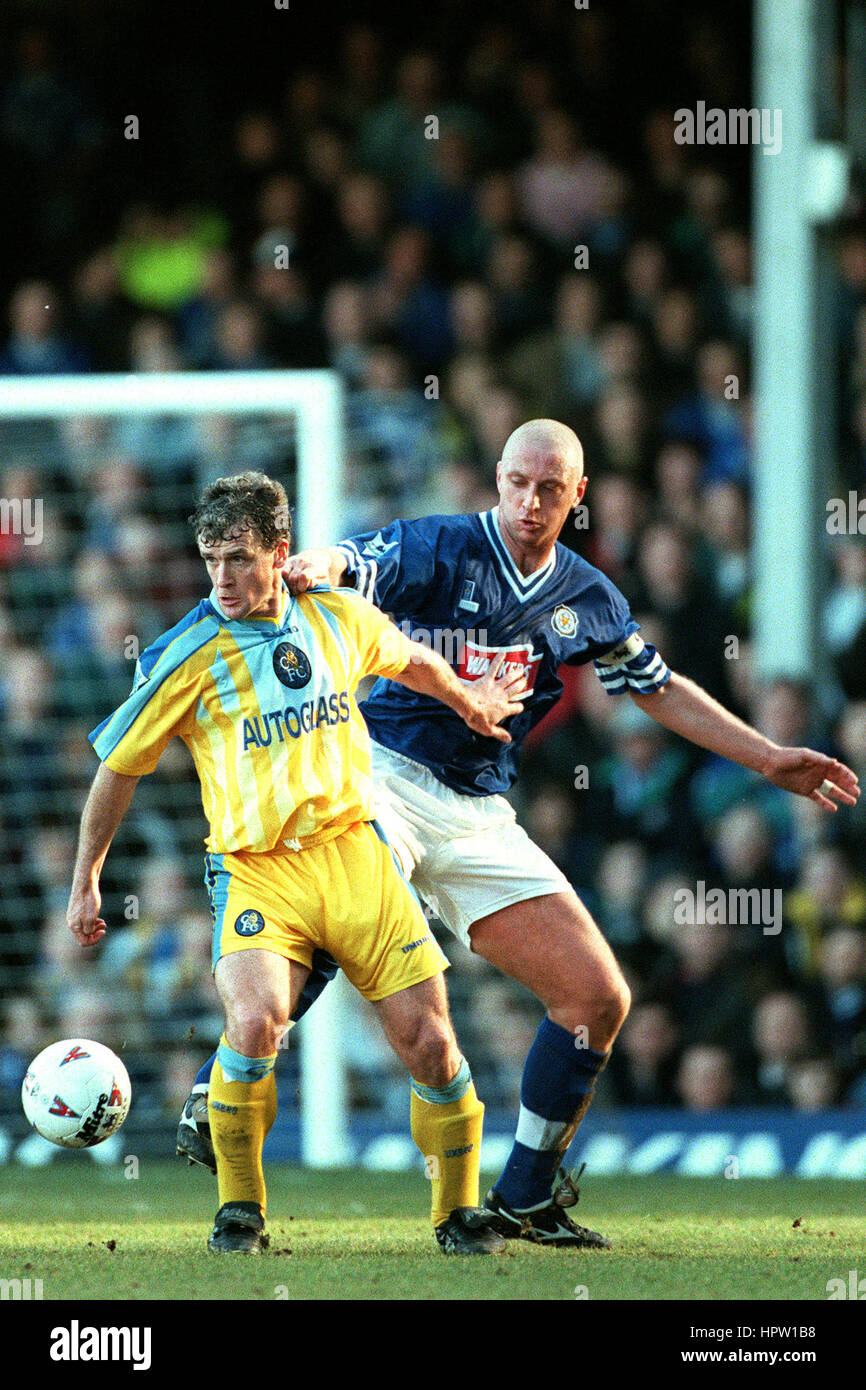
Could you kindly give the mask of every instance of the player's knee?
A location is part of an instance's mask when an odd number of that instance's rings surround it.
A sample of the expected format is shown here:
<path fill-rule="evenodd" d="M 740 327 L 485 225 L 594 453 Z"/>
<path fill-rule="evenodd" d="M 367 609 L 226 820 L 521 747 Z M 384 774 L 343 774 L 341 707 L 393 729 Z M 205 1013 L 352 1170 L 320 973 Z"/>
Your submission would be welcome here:
<path fill-rule="evenodd" d="M 444 1020 L 428 1019 L 420 1022 L 408 1046 L 406 1060 L 412 1077 L 425 1085 L 436 1087 L 445 1085 L 453 1075 L 455 1058 L 460 1054 L 452 1031 Z"/>
<path fill-rule="evenodd" d="M 608 976 L 598 1002 L 598 1024 L 611 1034 L 611 1040 L 618 1033 L 628 1014 L 631 1003 L 631 992 L 623 976 L 618 971 Z"/>
<path fill-rule="evenodd" d="M 259 1056 L 269 1054 L 278 1050 L 279 1042 L 286 1028 L 288 1019 L 284 1009 L 277 999 L 263 1001 L 253 1000 L 238 1001 L 227 1009 L 226 1036 L 231 1047 L 245 1056 Z"/>
<path fill-rule="evenodd" d="M 581 978 L 578 989 L 568 992 L 568 997 L 549 1008 L 551 1019 L 576 1034 L 579 1029 L 589 1036 L 591 1046 L 598 1050 L 608 1050 L 627 1016 L 631 1001 L 631 993 L 625 980 L 617 969 L 605 969 L 596 974 L 588 987 L 586 978 Z"/>

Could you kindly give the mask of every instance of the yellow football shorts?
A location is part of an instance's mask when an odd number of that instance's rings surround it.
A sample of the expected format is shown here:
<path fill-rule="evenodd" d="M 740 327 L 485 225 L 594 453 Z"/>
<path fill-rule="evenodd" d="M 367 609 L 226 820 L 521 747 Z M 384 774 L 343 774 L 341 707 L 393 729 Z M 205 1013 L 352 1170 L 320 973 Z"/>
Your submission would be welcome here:
<path fill-rule="evenodd" d="M 213 968 L 222 956 L 251 948 L 267 949 L 311 969 L 314 949 L 324 950 L 336 960 L 353 986 L 369 1001 L 379 1000 L 441 973 L 449 963 L 434 939 L 417 899 L 402 875 L 391 850 L 373 822 L 359 822 L 328 842 L 297 851 L 281 849 L 264 853 L 245 851 L 207 855 L 206 882 L 214 919 Z"/>

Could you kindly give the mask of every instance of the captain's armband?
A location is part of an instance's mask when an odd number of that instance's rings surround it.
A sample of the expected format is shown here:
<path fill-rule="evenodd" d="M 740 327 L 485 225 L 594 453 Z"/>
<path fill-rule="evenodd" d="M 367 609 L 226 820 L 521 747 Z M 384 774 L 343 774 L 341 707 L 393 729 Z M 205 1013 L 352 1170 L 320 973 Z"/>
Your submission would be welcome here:
<path fill-rule="evenodd" d="M 594 661 L 595 669 L 606 692 L 612 695 L 625 693 L 631 691 L 637 694 L 650 694 L 660 689 L 670 680 L 671 672 L 655 648 L 645 642 L 638 632 L 634 632 L 626 638 L 614 649 Z"/>

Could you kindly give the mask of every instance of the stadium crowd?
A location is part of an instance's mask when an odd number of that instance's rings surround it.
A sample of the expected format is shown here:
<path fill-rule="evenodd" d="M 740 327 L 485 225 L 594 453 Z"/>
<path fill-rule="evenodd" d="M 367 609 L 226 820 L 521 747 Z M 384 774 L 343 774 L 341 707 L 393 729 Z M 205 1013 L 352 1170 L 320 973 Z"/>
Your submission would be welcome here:
<path fill-rule="evenodd" d="M 337 368 L 348 390 L 347 534 L 404 516 L 493 506 L 493 470 L 506 435 L 525 418 L 552 415 L 575 428 L 586 446 L 588 509 L 561 538 L 612 577 L 664 658 L 777 741 L 822 748 L 866 776 L 866 545 L 860 537 L 827 537 L 826 663 L 813 680 L 756 681 L 751 640 L 749 344 L 752 310 L 747 151 L 693 149 L 675 143 L 673 110 L 643 60 L 640 11 L 650 11 L 679 56 L 683 105 L 697 92 L 710 105 L 748 105 L 742 30 L 713 21 L 707 7 L 628 6 L 637 34 L 611 64 L 618 27 L 600 5 L 578 15 L 540 2 L 531 21 L 480 6 L 456 45 L 452 29 L 407 37 L 384 21 L 346 22 L 331 54 L 312 64 L 295 53 L 255 96 L 227 73 L 218 100 L 200 83 L 167 83 L 181 138 L 165 145 L 160 187 L 134 185 L 132 142 L 112 127 L 112 110 L 48 28 L 19 31 L 0 85 L 0 146 L 20 190 L 21 232 L 0 350 L 0 374 Z M 41 544 L 7 524 L 0 536 L 0 851 L 2 855 L 0 1105 L 13 1115 L 25 1061 L 51 1037 L 93 1034 L 121 1048 L 153 1122 L 168 1123 L 220 1029 L 209 966 L 210 921 L 200 883 L 203 824 L 189 756 L 174 745 L 139 791 L 104 870 L 105 914 L 116 927 L 95 959 L 84 958 L 63 924 L 78 817 L 95 765 L 85 734 L 126 696 L 137 652 L 199 600 L 206 579 L 184 526 L 196 490 L 217 475 L 256 465 L 291 480 L 294 439 L 289 421 L 129 417 L 0 423 L 0 497 L 42 501 Z M 669 735 L 628 701 L 604 695 L 591 667 L 565 672 L 566 696 L 531 738 L 515 800 L 523 822 L 587 902 L 627 970 L 635 1005 L 599 1087 L 598 1104 L 681 1106 L 695 1111 L 763 1103 L 809 1111 L 866 1103 L 866 804 L 832 817 Z M 514 1110 L 524 1056 L 542 1011 L 532 998 L 445 936 L 454 1020 L 485 1102 Z M 836 241 L 836 337 L 840 359 L 838 492 L 866 487 L 866 222 L 855 200 Z M 677 904 L 700 885 L 780 892 L 778 920 L 684 923 Z M 360 1006 L 349 1041 L 355 1104 L 387 1111 L 395 1103 L 388 1057 Z M 215 133 L 206 152 L 198 121 Z"/>

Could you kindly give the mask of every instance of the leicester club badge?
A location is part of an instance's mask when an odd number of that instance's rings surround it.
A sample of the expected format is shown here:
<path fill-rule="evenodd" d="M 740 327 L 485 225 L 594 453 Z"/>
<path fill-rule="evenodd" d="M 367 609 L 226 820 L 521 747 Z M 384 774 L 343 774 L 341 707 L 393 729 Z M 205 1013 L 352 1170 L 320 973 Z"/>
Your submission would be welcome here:
<path fill-rule="evenodd" d="M 552 625 L 555 632 L 562 637 L 573 637 L 577 630 L 579 620 L 572 609 L 564 605 L 559 605 L 554 611 L 552 619 Z"/>

